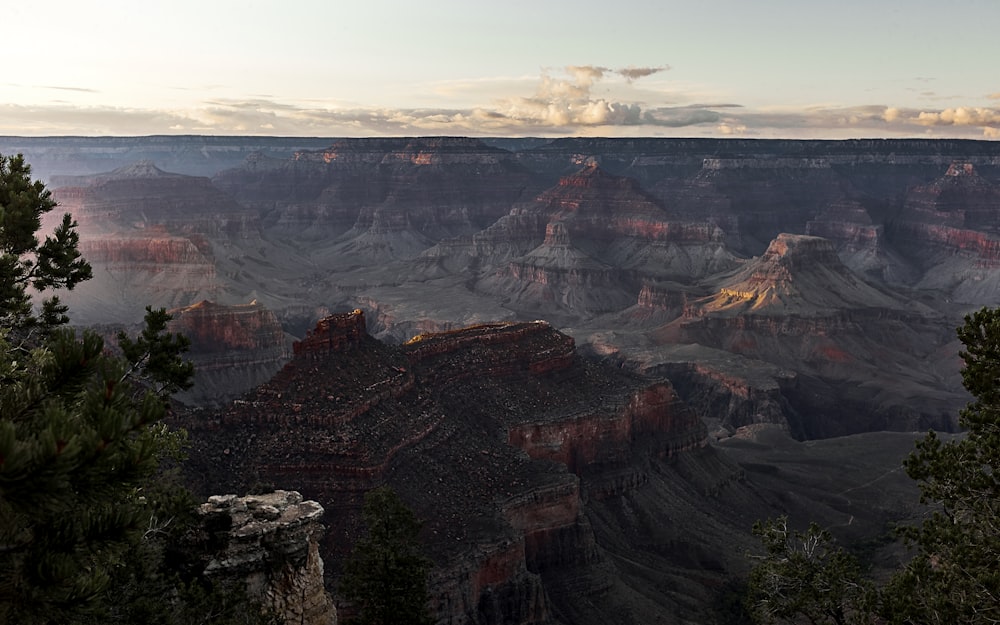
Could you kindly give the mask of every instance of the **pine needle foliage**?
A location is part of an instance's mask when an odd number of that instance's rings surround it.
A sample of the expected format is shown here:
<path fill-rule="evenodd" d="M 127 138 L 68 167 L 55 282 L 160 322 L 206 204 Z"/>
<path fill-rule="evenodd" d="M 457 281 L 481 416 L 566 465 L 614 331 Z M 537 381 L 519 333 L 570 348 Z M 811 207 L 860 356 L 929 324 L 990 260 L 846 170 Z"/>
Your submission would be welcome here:
<path fill-rule="evenodd" d="M 431 562 L 421 554 L 418 536 L 422 524 L 390 487 L 384 486 L 366 493 L 362 514 L 369 533 L 356 544 L 345 566 L 345 572 L 340 584 L 341 593 L 361 612 L 352 622 L 361 625 L 429 625 L 431 621 L 427 611 L 427 577 Z"/>

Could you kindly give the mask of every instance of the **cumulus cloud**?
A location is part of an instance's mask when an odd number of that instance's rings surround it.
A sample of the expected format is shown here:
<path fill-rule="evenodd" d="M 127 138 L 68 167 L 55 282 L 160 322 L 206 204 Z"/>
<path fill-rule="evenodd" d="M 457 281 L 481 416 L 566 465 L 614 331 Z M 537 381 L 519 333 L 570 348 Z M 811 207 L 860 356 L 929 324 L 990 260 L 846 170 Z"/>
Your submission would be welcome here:
<path fill-rule="evenodd" d="M 722 122 L 715 128 L 720 134 L 728 136 L 737 135 L 744 135 L 748 133 L 748 128 L 742 124 L 736 124 L 728 122 Z"/>
<path fill-rule="evenodd" d="M 935 112 L 921 111 L 917 117 L 917 123 L 927 126 L 991 126 L 1000 125 L 1000 111 L 987 108 L 957 107 L 959 108 L 950 108 Z"/>
<path fill-rule="evenodd" d="M 642 104 L 597 95 L 593 92 L 598 83 L 615 76 L 623 78 L 628 85 L 644 77 L 666 70 L 668 66 L 652 67 L 630 67 L 618 69 L 592 65 L 566 67 L 559 71 L 544 70 L 534 96 L 509 98 L 498 102 L 496 110 L 514 126 L 568 129 L 579 127 L 614 126 L 632 126 L 643 124 L 678 126 L 704 122 L 704 118 L 687 112 L 683 115 L 664 115 L 657 111 L 644 111 Z"/>

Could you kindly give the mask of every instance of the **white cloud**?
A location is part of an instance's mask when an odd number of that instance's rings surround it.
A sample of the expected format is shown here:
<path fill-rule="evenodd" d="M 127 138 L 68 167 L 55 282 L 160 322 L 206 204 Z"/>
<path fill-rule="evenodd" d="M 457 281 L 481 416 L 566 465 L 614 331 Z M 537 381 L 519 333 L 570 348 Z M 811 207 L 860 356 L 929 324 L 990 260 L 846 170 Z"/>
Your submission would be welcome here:
<path fill-rule="evenodd" d="M 444 107 L 374 108 L 328 100 L 301 100 L 293 102 L 261 96 L 242 99 L 211 99 L 186 109 L 160 110 L 103 106 L 81 107 L 55 103 L 33 106 L 0 103 L 0 135 L 124 135 L 184 133 L 343 136 L 440 134 L 444 135 L 633 136 L 745 136 L 798 138 L 899 137 L 931 136 L 1000 139 L 1000 108 L 960 107 L 932 110 L 885 105 L 747 108 L 731 101 L 724 92 L 709 94 L 666 81 L 654 82 L 655 89 L 640 88 L 634 83 L 670 68 L 666 66 L 613 69 L 596 64 L 543 70 L 540 75 L 439 83 L 428 86 L 428 93 L 449 92 L 462 94 L 460 106 Z M 488 103 L 494 85 L 502 85 L 505 96 Z M 427 98 L 431 102 L 455 99 Z"/>
<path fill-rule="evenodd" d="M 722 122 L 715 128 L 720 134 L 728 136 L 735 135 L 746 135 L 748 130 L 746 126 L 741 124 L 734 124 L 726 122 Z"/>
<path fill-rule="evenodd" d="M 941 111 L 933 112 L 921 111 L 917 117 L 916 122 L 922 125 L 933 126 L 943 125 L 966 126 L 990 126 L 1000 124 L 1000 111 L 986 108 L 959 107 L 945 109 Z"/>

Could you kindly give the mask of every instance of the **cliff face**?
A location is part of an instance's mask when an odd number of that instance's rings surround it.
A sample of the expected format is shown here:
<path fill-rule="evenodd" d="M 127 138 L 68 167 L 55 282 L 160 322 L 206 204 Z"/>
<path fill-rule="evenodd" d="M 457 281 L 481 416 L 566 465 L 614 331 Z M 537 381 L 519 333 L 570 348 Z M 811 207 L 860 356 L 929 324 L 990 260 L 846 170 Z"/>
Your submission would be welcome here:
<path fill-rule="evenodd" d="M 274 313 L 255 301 L 245 305 L 226 306 L 203 300 L 197 304 L 169 311 L 173 318 L 169 326 L 170 331 L 181 333 L 191 341 L 191 348 L 185 357 L 195 364 L 194 388 L 177 396 L 182 402 L 200 405 L 218 406 L 270 379 L 291 357 L 291 341 L 284 332 Z"/>
<path fill-rule="evenodd" d="M 206 560 L 203 574 L 209 578 L 244 584 L 248 597 L 260 601 L 263 608 L 275 614 L 281 624 L 288 625 L 336 625 L 337 613 L 330 596 L 325 589 L 323 575 L 323 562 L 319 554 L 319 540 L 324 532 L 319 520 L 325 511 L 316 501 L 304 501 L 298 492 L 278 490 L 271 493 L 241 497 L 235 495 L 213 496 L 198 511 L 202 524 L 201 542 L 195 542 L 193 553 L 197 553 Z"/>
<path fill-rule="evenodd" d="M 256 214 L 244 208 L 227 195 L 214 188 L 208 178 L 182 175 L 163 171 L 150 161 L 140 161 L 104 174 L 56 180 L 60 185 L 54 194 L 56 200 L 73 214 L 83 233 L 114 232 L 120 229 L 133 230 L 158 225 L 178 234 L 195 234 L 212 237 L 251 237 L 257 229 Z"/>
<path fill-rule="evenodd" d="M 511 204 L 533 185 L 532 174 L 518 165 L 508 152 L 471 139 L 445 138 L 343 140 L 323 151 L 301 151 L 288 163 L 248 162 L 245 167 L 220 173 L 214 183 L 248 205 L 261 209 L 266 230 L 280 236 L 293 236 L 313 241 L 311 253 L 318 257 L 379 260 L 411 258 L 446 236 L 472 233 L 485 227 L 506 212 Z"/>
<path fill-rule="evenodd" d="M 935 313 L 868 283 L 841 263 L 831 242 L 814 236 L 781 234 L 770 244 L 766 252 L 721 283 L 713 295 L 687 301 L 683 316 L 658 328 L 654 334 L 662 344 L 677 342 L 711 347 L 797 371 L 794 384 L 783 383 L 773 405 L 780 408 L 785 425 L 798 437 L 832 436 L 867 430 L 874 423 L 885 429 L 949 428 L 953 412 L 964 402 L 964 395 L 955 384 L 946 398 L 922 386 L 922 363 L 947 341 Z M 709 400 L 704 391 L 710 378 L 722 396 L 756 395 L 737 376 L 693 363 L 685 370 L 672 369 L 684 380 L 684 394 Z M 885 361 L 895 363 L 897 382 L 911 397 L 881 398 L 864 388 L 870 381 L 884 379 Z M 754 421 L 774 422 L 774 410 L 760 410 Z M 733 415 L 722 422 L 732 428 L 743 424 L 744 416 Z M 699 404 L 710 413 L 718 414 L 711 404 Z"/>
<path fill-rule="evenodd" d="M 735 259 L 725 250 L 722 231 L 715 225 L 704 221 L 684 220 L 672 216 L 631 179 L 610 175 L 592 162 L 575 174 L 561 178 L 557 185 L 538 195 L 532 202 L 520 204 L 493 225 L 470 238 L 445 241 L 424 253 L 416 264 L 426 274 L 466 272 L 472 266 L 481 277 L 474 286 L 477 291 L 504 298 L 507 306 L 522 312 L 545 311 L 587 316 L 620 310 L 633 303 L 645 279 L 694 280 L 735 265 Z"/>
<path fill-rule="evenodd" d="M 214 487 L 235 487 L 260 475 L 282 484 L 293 481 L 309 496 L 329 504 L 326 520 L 338 541 L 326 542 L 324 554 L 335 581 L 341 559 L 360 530 L 358 514 L 362 492 L 389 482 L 426 522 L 422 537 L 436 564 L 433 605 L 439 622 L 551 622 L 581 598 L 570 587 L 610 593 L 608 573 L 616 567 L 604 554 L 588 518 L 587 500 L 629 497 L 648 483 L 650 471 L 665 471 L 687 453 L 710 482 L 726 483 L 737 471 L 706 450 L 706 431 L 700 420 L 680 403 L 669 384 L 583 360 L 576 354 L 574 341 L 543 322 L 485 324 L 449 332 L 419 336 L 399 347 L 379 343 L 365 333 L 363 312 L 325 318 L 296 349 L 296 357 L 273 380 L 221 411 L 188 424 L 198 448 L 192 455 Z M 609 602 L 595 612 L 594 620 L 607 617 L 614 609 Z M 616 588 L 615 598 L 634 591 Z"/>

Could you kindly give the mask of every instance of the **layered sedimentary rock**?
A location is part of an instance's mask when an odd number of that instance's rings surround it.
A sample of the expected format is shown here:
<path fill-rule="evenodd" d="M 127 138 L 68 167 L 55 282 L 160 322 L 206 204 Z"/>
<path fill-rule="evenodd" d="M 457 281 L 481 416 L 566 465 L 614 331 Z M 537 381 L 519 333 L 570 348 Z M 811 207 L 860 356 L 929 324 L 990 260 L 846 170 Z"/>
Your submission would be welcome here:
<path fill-rule="evenodd" d="M 597 606 L 590 623 L 611 617 L 614 602 L 633 595 L 636 590 L 609 583 L 617 565 L 608 558 L 587 516 L 588 500 L 616 501 L 643 491 L 652 471 L 667 472 L 682 457 L 699 468 L 697 484 L 726 484 L 738 471 L 707 450 L 705 425 L 679 401 L 668 383 L 580 359 L 573 340 L 544 322 L 494 323 L 417 337 L 400 347 L 377 342 L 366 333 L 362 311 L 325 318 L 296 348 L 296 357 L 271 381 L 213 416 L 203 415 L 189 425 L 197 448 L 192 454 L 216 489 L 265 476 L 281 485 L 294 481 L 304 493 L 326 504 L 330 533 L 340 539 L 325 546 L 334 581 L 342 556 L 360 530 L 358 514 L 362 492 L 389 482 L 427 523 L 421 536 L 435 562 L 433 607 L 440 622 L 552 622 L 573 611 L 583 589 Z M 661 564 L 673 570 L 686 566 L 664 553 Z M 695 592 L 712 594 L 706 586 Z"/>
<path fill-rule="evenodd" d="M 76 181 L 56 195 L 74 214 L 80 209 L 84 252 L 96 265 L 95 279 L 68 295 L 76 322 L 138 321 L 146 304 L 179 308 L 205 299 L 232 304 L 258 299 L 299 337 L 313 322 L 317 311 L 366 307 L 373 334 L 400 343 L 419 332 L 448 330 L 485 321 L 546 319 L 588 342 L 590 336 L 614 337 L 613 353 L 629 366 L 646 366 L 648 351 L 694 338 L 679 331 L 689 303 L 717 297 L 744 263 L 752 263 L 781 232 L 823 236 L 850 271 L 915 310 L 926 304 L 936 311 L 939 336 L 929 336 L 921 320 L 898 345 L 922 341 L 947 356 L 951 332 L 968 310 L 1000 301 L 996 210 L 1000 149 L 992 142 L 901 140 L 807 141 L 584 139 L 516 141 L 404 137 L 330 141 L 321 149 L 298 150 L 292 157 L 264 150 L 211 180 L 167 173 L 159 160 Z M 848 302 L 841 316 L 813 315 L 808 322 L 816 333 L 837 333 L 851 317 L 858 335 L 836 346 L 848 356 L 832 364 L 816 357 L 831 346 L 790 350 L 744 332 L 740 340 L 711 339 L 714 349 L 732 349 L 756 362 L 775 362 L 806 377 L 872 358 L 886 341 L 881 321 L 865 339 L 855 303 Z M 945 369 L 907 357 L 898 380 L 885 371 L 876 381 L 886 402 L 905 398 L 915 380 L 939 398 L 955 394 L 952 358 Z M 785 332 L 757 308 L 730 308 L 748 328 L 769 324 L 768 332 Z M 114 228 L 93 240 L 86 229 L 103 223 Z M 884 419 L 873 416 L 870 427 L 884 427 Z M 103 219 L 87 223 L 87 210 Z M 166 139 L 149 138 L 152 150 Z M 817 271 L 808 280 L 828 278 Z M 826 389 L 817 397 L 837 397 Z"/>
<path fill-rule="evenodd" d="M 121 137 L 0 137 L 0 154 L 24 154 L 33 169 L 33 174 L 52 186 L 59 186 L 57 176 L 77 176 L 103 173 L 143 160 L 153 161 L 166 170 L 193 176 L 210 176 L 221 170 L 239 165 L 244 159 L 254 154 L 264 154 L 283 159 L 303 149 L 327 147 L 329 139 L 290 137 L 245 137 L 193 135 Z"/>
<path fill-rule="evenodd" d="M 890 224 L 890 235 L 923 273 L 916 286 L 926 289 L 940 289 L 956 300 L 971 304 L 996 302 L 1000 296 L 1000 285 L 996 270 L 1000 262 L 1000 186 L 982 178 L 970 162 L 956 162 L 936 181 L 910 189 L 897 219 Z"/>
<path fill-rule="evenodd" d="M 949 427 L 951 416 L 965 399 L 955 383 L 956 369 L 948 372 L 952 380 L 950 394 L 929 390 L 923 382 L 923 363 L 950 341 L 931 310 L 872 286 L 842 264 L 829 240 L 814 236 L 781 234 L 771 243 L 764 255 L 721 283 L 714 294 L 688 302 L 684 315 L 654 332 L 662 343 L 697 343 L 797 370 L 794 386 L 787 385 L 783 394 L 797 410 L 787 424 L 797 436 L 811 437 L 836 435 L 866 430 L 876 421 L 883 429 L 918 429 L 928 427 Z M 874 391 L 886 382 L 885 361 L 892 362 L 896 388 L 891 399 Z M 851 413 L 865 414 L 860 420 Z"/>
<path fill-rule="evenodd" d="M 433 271 L 474 273 L 483 277 L 474 285 L 477 291 L 503 297 L 507 306 L 520 311 L 563 311 L 582 316 L 621 310 L 634 301 L 644 279 L 697 279 L 709 273 L 732 267 L 736 263 L 722 242 L 723 232 L 710 222 L 678 220 L 640 189 L 633 179 L 610 175 L 592 161 L 531 201 L 517 206 L 488 229 L 465 239 L 444 241 L 422 255 L 417 264 L 420 275 L 435 275 Z"/>
<path fill-rule="evenodd" d="M 291 357 L 291 339 L 286 335 L 274 313 L 255 301 L 244 305 L 227 306 L 204 300 L 196 304 L 169 311 L 173 318 L 169 326 L 170 331 L 182 334 L 191 341 L 191 347 L 185 357 L 195 365 L 194 387 L 177 397 L 182 401 L 199 405 L 220 405 L 270 379 Z"/>
<path fill-rule="evenodd" d="M 93 279 L 80 285 L 62 297 L 74 311 L 74 320 L 79 323 L 133 323 L 141 320 L 146 306 L 174 308 L 204 299 L 219 300 L 223 291 L 219 280 L 217 259 L 209 241 L 200 235 L 176 235 L 159 225 L 139 231 L 106 235 L 82 233 L 79 248 L 83 256 L 93 267 Z"/>
<path fill-rule="evenodd" d="M 234 246 L 249 244 L 258 235 L 256 216 L 213 187 L 207 178 L 164 172 L 148 161 L 142 161 L 105 174 L 59 179 L 53 195 L 60 205 L 56 213 L 69 212 L 79 225 L 80 250 L 94 269 L 94 279 L 81 285 L 68 296 L 68 302 L 77 311 L 78 322 L 133 322 L 139 320 L 146 305 L 170 308 L 184 306 L 203 299 L 217 300 L 223 297 L 226 260 Z"/>
<path fill-rule="evenodd" d="M 248 205 L 262 208 L 267 231 L 284 236 L 294 235 L 314 242 L 312 253 L 319 258 L 351 257 L 360 260 L 406 259 L 414 256 L 443 237 L 474 232 L 489 225 L 534 184 L 530 173 L 517 164 L 507 151 L 490 147 L 477 140 L 457 138 L 343 140 L 324 150 L 298 152 L 290 162 L 278 163 L 256 160 L 216 176 L 215 183 Z"/>
<path fill-rule="evenodd" d="M 160 226 L 178 234 L 194 234 L 212 237 L 245 237 L 254 235 L 257 228 L 256 216 L 213 186 L 208 178 L 164 172 L 151 161 L 140 161 L 107 173 L 81 177 L 64 177 L 54 180 L 55 198 L 64 209 L 72 213 L 83 233 L 112 233 L 121 229 L 138 230 L 152 226 Z"/>
<path fill-rule="evenodd" d="M 325 510 L 316 501 L 304 501 L 299 492 L 278 490 L 270 493 L 240 497 L 235 495 L 213 496 L 198 509 L 201 525 L 200 540 L 188 546 L 204 560 L 204 574 L 207 578 L 243 585 L 250 599 L 258 601 L 284 625 L 336 625 L 337 615 L 331 598 L 324 586 L 323 562 L 319 552 L 319 542 L 324 532 L 320 520 Z"/>

